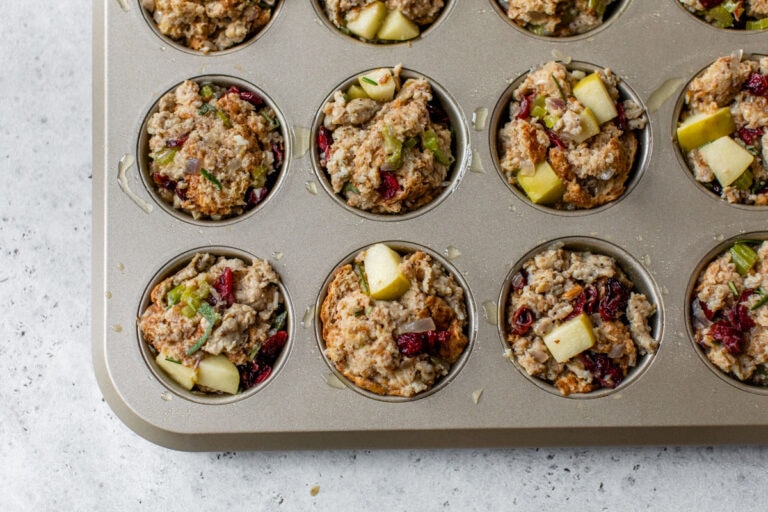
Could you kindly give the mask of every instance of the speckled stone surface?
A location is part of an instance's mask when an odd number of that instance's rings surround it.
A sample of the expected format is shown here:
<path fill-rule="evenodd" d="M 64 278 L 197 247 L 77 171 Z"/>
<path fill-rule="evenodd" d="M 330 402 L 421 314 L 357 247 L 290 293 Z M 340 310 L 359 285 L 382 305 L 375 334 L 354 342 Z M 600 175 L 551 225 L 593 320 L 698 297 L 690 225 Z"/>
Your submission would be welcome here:
<path fill-rule="evenodd" d="M 542 510 L 546 508 L 584 510 L 760 510 L 768 498 L 768 449 L 764 447 L 684 447 L 452 450 L 272 452 L 268 453 L 182 453 L 155 446 L 126 428 L 101 398 L 93 373 L 90 353 L 91 171 L 91 3 L 84 0 L 5 2 L 0 24 L 3 53 L 0 77 L 0 166 L 4 187 L 0 199 L 0 462 L 0 511 L 259 510 Z"/>

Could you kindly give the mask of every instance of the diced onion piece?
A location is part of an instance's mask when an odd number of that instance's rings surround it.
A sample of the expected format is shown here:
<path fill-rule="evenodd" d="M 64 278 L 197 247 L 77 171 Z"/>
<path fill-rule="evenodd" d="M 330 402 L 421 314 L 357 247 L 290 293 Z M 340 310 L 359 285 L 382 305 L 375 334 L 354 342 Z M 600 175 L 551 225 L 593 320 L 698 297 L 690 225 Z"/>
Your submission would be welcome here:
<path fill-rule="evenodd" d="M 421 318 L 411 322 L 404 324 L 398 328 L 398 334 L 409 333 L 417 333 L 436 330 L 436 326 L 433 319 L 430 317 L 425 318 Z"/>

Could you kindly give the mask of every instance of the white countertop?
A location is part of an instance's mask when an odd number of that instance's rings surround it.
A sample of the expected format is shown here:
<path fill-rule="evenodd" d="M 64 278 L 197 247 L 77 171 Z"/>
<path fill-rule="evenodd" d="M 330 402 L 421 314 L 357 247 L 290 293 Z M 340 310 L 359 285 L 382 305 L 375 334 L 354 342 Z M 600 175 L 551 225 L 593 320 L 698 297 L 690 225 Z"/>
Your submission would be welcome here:
<path fill-rule="evenodd" d="M 180 453 L 151 444 L 125 427 L 102 399 L 92 369 L 90 303 L 91 223 L 91 3 L 84 0 L 6 2 L 0 23 L 4 69 L 0 76 L 0 169 L 5 190 L 0 199 L 0 356 L 0 511 L 82 510 L 459 510 L 531 510 L 568 503 L 575 510 L 705 510 L 736 509 L 737 502 L 759 510 L 768 496 L 768 449 L 761 446 L 448 450 Z"/>

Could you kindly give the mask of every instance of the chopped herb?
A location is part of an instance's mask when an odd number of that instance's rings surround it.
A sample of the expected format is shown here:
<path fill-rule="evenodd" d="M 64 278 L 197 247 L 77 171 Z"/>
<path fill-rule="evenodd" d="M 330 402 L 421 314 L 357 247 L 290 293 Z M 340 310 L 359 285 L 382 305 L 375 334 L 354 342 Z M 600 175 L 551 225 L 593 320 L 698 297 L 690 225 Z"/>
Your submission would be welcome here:
<path fill-rule="evenodd" d="M 357 310 L 352 314 L 356 317 L 359 317 L 363 315 L 364 314 L 364 310 L 362 309 L 358 310 Z"/>
<path fill-rule="evenodd" d="M 264 112 L 261 112 L 262 117 L 266 120 L 269 124 L 270 129 L 274 130 L 280 127 L 280 123 L 278 119 L 275 117 L 271 117 Z"/>
<path fill-rule="evenodd" d="M 377 86 L 380 84 L 374 80 L 366 76 L 361 77 L 361 79 L 362 81 L 367 83 L 371 85 Z"/>
<path fill-rule="evenodd" d="M 248 356 L 249 361 L 252 361 L 258 354 L 261 348 L 261 344 L 257 344 L 249 351 Z"/>
<path fill-rule="evenodd" d="M 220 110 L 216 109 L 215 112 L 216 112 L 216 116 L 220 119 L 226 128 L 231 128 L 232 124 L 230 119 L 228 115 Z"/>
<path fill-rule="evenodd" d="M 200 171 L 203 176 L 214 184 L 220 192 L 222 189 L 222 185 L 220 181 L 208 171 L 206 169 L 202 168 L 201 167 Z"/>
<path fill-rule="evenodd" d="M 343 191 L 345 195 L 347 195 L 351 193 L 355 194 L 359 194 L 361 192 L 351 183 L 353 182 L 349 181 L 344 184 Z"/>
<path fill-rule="evenodd" d="M 731 291 L 735 296 L 739 296 L 738 290 L 733 282 L 729 282 L 729 287 Z"/>
<path fill-rule="evenodd" d="M 560 83 L 553 73 L 551 76 L 554 82 L 563 101 L 567 103 L 567 98 L 562 88 Z"/>
<path fill-rule="evenodd" d="M 174 358 L 168 357 L 166 357 L 165 360 L 169 362 L 177 364 L 181 364 L 181 361 L 178 360 Z"/>
<path fill-rule="evenodd" d="M 367 295 L 370 295 L 370 291 L 364 271 L 363 267 L 359 263 L 355 263 L 354 269 L 359 278 L 362 291 Z"/>
<path fill-rule="evenodd" d="M 284 310 L 274 318 L 271 328 L 271 331 L 277 332 L 283 329 L 286 323 L 287 315 L 287 310 Z"/>
<path fill-rule="evenodd" d="M 197 311 L 208 321 L 208 326 L 203 334 L 191 348 L 187 351 L 187 355 L 191 355 L 198 351 L 205 343 L 211 335 L 214 325 L 218 319 L 218 315 L 213 308 L 207 302 L 203 302 L 199 307 Z"/>
<path fill-rule="evenodd" d="M 218 110 L 215 107 L 208 103 L 204 103 L 198 111 L 198 114 L 203 115 L 207 114 L 210 112 L 214 112 Z"/>
<path fill-rule="evenodd" d="M 760 290 L 758 293 L 762 296 L 761 297 L 749 310 L 753 311 L 764 305 L 768 302 L 768 294 L 764 291 Z"/>

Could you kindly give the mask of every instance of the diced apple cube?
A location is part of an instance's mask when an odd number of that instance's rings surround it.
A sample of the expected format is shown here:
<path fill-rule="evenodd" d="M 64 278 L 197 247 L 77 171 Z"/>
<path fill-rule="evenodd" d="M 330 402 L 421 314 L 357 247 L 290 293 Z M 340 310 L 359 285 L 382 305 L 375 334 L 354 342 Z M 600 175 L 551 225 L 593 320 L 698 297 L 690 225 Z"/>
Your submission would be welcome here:
<path fill-rule="evenodd" d="M 677 139 L 679 144 L 683 151 L 687 152 L 713 141 L 719 138 L 730 134 L 735 131 L 736 127 L 730 111 L 730 107 L 723 107 L 712 113 L 701 113 L 695 114 L 686 119 L 677 129 Z"/>
<path fill-rule="evenodd" d="M 240 377 L 237 367 L 224 355 L 214 355 L 202 359 L 198 367 L 198 384 L 205 387 L 231 394 L 235 394 L 238 392 Z"/>
<path fill-rule="evenodd" d="M 742 174 L 753 162 L 754 156 L 727 135 L 699 148 L 699 152 L 702 158 L 707 165 L 713 172 L 719 183 L 724 187 L 728 186 L 738 179 Z"/>
<path fill-rule="evenodd" d="M 556 202 L 561 199 L 565 191 L 565 187 L 563 183 L 547 161 L 536 164 L 533 175 L 525 175 L 521 172 L 518 173 L 517 180 L 520 186 L 525 192 L 531 201 L 536 204 L 551 204 Z"/>
<path fill-rule="evenodd" d="M 198 379 L 198 373 L 196 369 L 185 366 L 181 363 L 172 361 L 165 353 L 159 353 L 155 360 L 158 366 L 173 380 L 185 389 L 190 390 L 193 388 Z"/>
<path fill-rule="evenodd" d="M 578 135 L 574 138 L 574 142 L 578 144 L 600 133 L 600 125 L 595 115 L 589 107 L 585 107 L 583 111 L 580 114 L 580 122 L 581 130 Z"/>
<path fill-rule="evenodd" d="M 567 361 L 576 355 L 592 347 L 595 342 L 595 337 L 592 324 L 588 315 L 582 313 L 576 317 L 563 323 L 555 328 L 543 337 L 543 341 L 554 358 L 557 362 L 562 363 Z"/>
<path fill-rule="evenodd" d="M 403 41 L 415 38 L 419 36 L 420 32 L 419 26 L 409 19 L 399 10 L 390 10 L 377 33 L 377 37 L 382 40 Z"/>
<path fill-rule="evenodd" d="M 386 68 L 380 68 L 358 77 L 358 82 L 367 95 L 372 99 L 376 101 L 383 102 L 393 100 L 396 88 L 396 81 L 390 70 Z"/>
<path fill-rule="evenodd" d="M 580 80 L 573 88 L 573 94 L 585 107 L 589 107 L 592 111 L 600 124 L 604 123 L 616 117 L 618 114 L 615 103 L 597 71 Z"/>
<path fill-rule="evenodd" d="M 378 300 L 396 300 L 410 288 L 410 280 L 401 272 L 400 267 L 402 259 L 398 253 L 383 243 L 379 243 L 368 247 L 364 259 L 364 266 L 371 298 Z"/>
<path fill-rule="evenodd" d="M 388 11 L 385 5 L 382 1 L 376 1 L 359 9 L 350 11 L 347 15 L 345 19 L 347 29 L 354 34 L 365 39 L 373 39 L 378 31 Z"/>
<path fill-rule="evenodd" d="M 368 98 L 368 96 L 361 86 L 356 84 L 352 84 L 347 90 L 347 97 L 349 101 L 355 99 Z"/>

